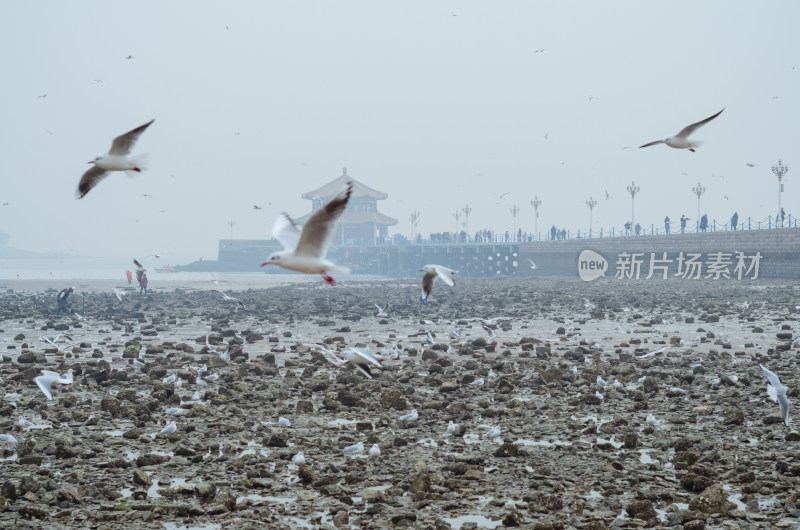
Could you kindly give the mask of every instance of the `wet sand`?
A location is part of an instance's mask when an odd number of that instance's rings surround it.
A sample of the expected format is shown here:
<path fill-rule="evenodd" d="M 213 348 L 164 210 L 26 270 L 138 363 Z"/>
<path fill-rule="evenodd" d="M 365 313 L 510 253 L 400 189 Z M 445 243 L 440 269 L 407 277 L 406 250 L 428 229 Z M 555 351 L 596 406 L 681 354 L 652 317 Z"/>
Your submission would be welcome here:
<path fill-rule="evenodd" d="M 452 290 L 437 282 L 427 307 L 418 306 L 418 284 L 411 280 L 361 282 L 352 277 L 333 288 L 314 278 L 266 289 L 248 289 L 246 285 L 161 285 L 145 298 L 132 290 L 120 302 L 110 291 L 125 282 L 89 282 L 79 287 L 82 314 L 56 317 L 52 282 L 8 282 L 0 298 L 3 400 L 0 406 L 0 434 L 11 433 L 19 442 L 1 452 L 0 526 L 145 528 L 150 526 L 312 528 L 337 527 L 494 528 L 502 525 L 544 528 L 598 528 L 652 526 L 684 528 L 797 528 L 799 520 L 800 434 L 780 423 L 777 404 L 769 400 L 759 362 L 776 372 L 797 402 L 799 282 L 592 282 L 557 279 L 461 279 Z M 350 366 L 337 368 L 324 357 L 318 344 L 340 350 L 355 346 L 401 353 L 370 380 Z M 53 389 L 54 401 L 48 401 L 31 380 L 43 369 L 74 372 L 74 384 Z M 243 300 L 245 309 L 207 290 L 213 286 Z M 348 456 L 342 448 L 363 442 L 364 454 Z M 404 425 L 397 419 L 416 408 L 418 421 Z M 375 460 L 367 458 L 366 450 L 377 442 L 382 454 Z M 386 302 L 392 304 L 387 319 L 373 316 Z M 298 450 L 305 452 L 306 466 L 291 463 Z M 169 421 L 176 421 L 176 433 L 158 434 Z M 218 353 L 229 348 L 230 362 L 208 349 L 206 339 Z M 287 417 L 294 425 L 280 428 L 277 417 Z M 449 420 L 461 425 L 455 433 L 446 432 Z M 484 436 L 493 427 L 501 428 L 498 438 Z M 162 381 L 174 374 L 181 385 Z M 20 416 L 36 425 L 23 428 Z"/>

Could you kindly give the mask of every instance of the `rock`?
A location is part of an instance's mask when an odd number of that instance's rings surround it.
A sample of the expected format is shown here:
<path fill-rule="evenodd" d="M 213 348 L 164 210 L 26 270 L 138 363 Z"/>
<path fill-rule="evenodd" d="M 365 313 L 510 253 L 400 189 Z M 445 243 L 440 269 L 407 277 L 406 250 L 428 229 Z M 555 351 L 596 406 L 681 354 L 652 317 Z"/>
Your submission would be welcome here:
<path fill-rule="evenodd" d="M 19 363 L 32 363 L 36 362 L 36 354 L 31 351 L 24 351 L 18 356 L 17 361 Z"/>
<path fill-rule="evenodd" d="M 81 496 L 78 489 L 75 485 L 68 483 L 64 483 L 57 492 L 56 497 L 59 501 L 64 501 L 72 503 L 77 503 L 81 502 Z"/>
<path fill-rule="evenodd" d="M 49 510 L 45 506 L 30 504 L 21 506 L 19 510 L 20 515 L 27 518 L 34 518 L 44 520 L 49 517 Z"/>
<path fill-rule="evenodd" d="M 624 433 L 623 438 L 623 444 L 626 449 L 636 449 L 638 446 L 638 433 L 633 431 L 629 431 Z"/>
<path fill-rule="evenodd" d="M 215 485 L 209 482 L 204 481 L 197 484 L 194 488 L 196 495 L 200 498 L 201 502 L 209 502 L 215 498 L 217 491 L 217 489 Z"/>
<path fill-rule="evenodd" d="M 727 425 L 739 425 L 743 424 L 745 416 L 743 411 L 736 407 L 729 407 L 723 410 L 723 423 Z"/>
<path fill-rule="evenodd" d="M 159 465 L 163 463 L 168 461 L 171 457 L 164 455 L 160 455 L 148 453 L 149 454 L 142 455 L 136 458 L 135 462 L 136 462 L 137 467 L 144 467 L 148 466 Z"/>
<path fill-rule="evenodd" d="M 497 391 L 502 394 L 512 393 L 515 389 L 515 386 L 509 381 L 504 377 L 500 378 L 497 384 Z"/>
<path fill-rule="evenodd" d="M 698 495 L 690 502 L 689 507 L 692 510 L 707 513 L 718 513 L 726 515 L 736 508 L 735 504 L 727 500 L 728 495 L 724 490 L 722 484 L 714 484 Z"/>
<path fill-rule="evenodd" d="M 536 492 L 529 496 L 525 496 L 523 500 L 528 503 L 528 507 L 530 511 L 543 513 L 544 512 L 560 511 L 563 507 L 563 498 L 559 495 L 549 494 L 542 492 Z"/>
<path fill-rule="evenodd" d="M 398 410 L 405 410 L 408 408 L 406 399 L 402 393 L 399 390 L 393 389 L 392 390 L 388 390 L 383 393 L 380 400 L 380 405 L 385 409 L 392 408 Z"/>
<path fill-rule="evenodd" d="M 149 488 L 153 484 L 151 479 L 141 470 L 135 470 L 132 477 L 134 484 L 140 485 Z"/>
<path fill-rule="evenodd" d="M 451 392 L 458 390 L 460 385 L 456 382 L 451 380 L 446 380 L 441 383 L 439 387 L 439 391 L 444 393 Z"/>
<path fill-rule="evenodd" d="M 430 491 L 431 483 L 430 474 L 425 470 L 419 472 L 412 482 L 411 486 L 409 488 L 409 492 L 416 498 L 421 498 Z"/>
<path fill-rule="evenodd" d="M 561 380 L 562 374 L 560 370 L 556 368 L 551 368 L 553 369 L 541 370 L 540 373 L 541 377 L 544 381 L 548 383 Z"/>
<path fill-rule="evenodd" d="M 23 495 L 29 492 L 36 493 L 40 490 L 41 486 L 31 475 L 24 475 L 21 479 L 19 487 L 19 495 Z"/>
<path fill-rule="evenodd" d="M 317 481 L 315 472 L 311 466 L 307 464 L 300 464 L 298 467 L 298 476 L 303 484 L 311 484 Z"/>
<path fill-rule="evenodd" d="M 122 357 L 124 359 L 138 359 L 141 347 L 136 344 L 131 344 L 124 349 Z"/>
<path fill-rule="evenodd" d="M 519 527 L 524 523 L 524 519 L 521 513 L 516 510 L 514 510 L 506 515 L 502 520 L 502 525 L 506 527 Z"/>
<path fill-rule="evenodd" d="M 343 510 L 339 510 L 341 511 L 337 511 L 333 518 L 333 523 L 335 527 L 340 528 L 348 526 L 349 522 L 349 517 L 347 512 Z"/>
<path fill-rule="evenodd" d="M 101 410 L 105 411 L 110 413 L 112 417 L 118 417 L 120 414 L 120 401 L 116 397 L 110 396 L 106 396 L 100 401 L 100 406 Z"/>
<path fill-rule="evenodd" d="M 649 500 L 637 500 L 626 505 L 625 509 L 628 513 L 630 517 L 647 520 L 657 516 L 657 514 L 651 501 Z"/>
<path fill-rule="evenodd" d="M 288 437 L 286 433 L 282 431 L 277 431 L 279 432 L 272 433 L 266 444 L 267 446 L 272 447 L 288 447 Z"/>
<path fill-rule="evenodd" d="M 359 406 L 360 402 L 359 398 L 349 391 L 350 390 L 343 389 L 338 392 L 337 396 L 337 400 L 343 405 L 348 407 L 352 407 Z"/>
<path fill-rule="evenodd" d="M 505 442 L 495 451 L 494 456 L 497 457 L 514 457 L 518 456 L 519 451 L 519 447 L 515 444 L 509 442 Z"/>

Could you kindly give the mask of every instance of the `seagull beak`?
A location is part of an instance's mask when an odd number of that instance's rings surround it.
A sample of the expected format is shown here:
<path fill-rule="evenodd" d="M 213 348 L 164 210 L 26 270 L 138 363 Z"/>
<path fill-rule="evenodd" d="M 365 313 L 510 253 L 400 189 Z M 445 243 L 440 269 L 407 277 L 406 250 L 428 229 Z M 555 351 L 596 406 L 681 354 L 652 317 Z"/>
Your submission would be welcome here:
<path fill-rule="evenodd" d="M 269 265 L 270 263 L 268 260 L 267 262 L 263 262 L 261 265 L 262 267 L 266 265 Z"/>
<path fill-rule="evenodd" d="M 95 161 L 91 161 L 89 162 L 87 163 L 89 164 L 95 164 Z"/>

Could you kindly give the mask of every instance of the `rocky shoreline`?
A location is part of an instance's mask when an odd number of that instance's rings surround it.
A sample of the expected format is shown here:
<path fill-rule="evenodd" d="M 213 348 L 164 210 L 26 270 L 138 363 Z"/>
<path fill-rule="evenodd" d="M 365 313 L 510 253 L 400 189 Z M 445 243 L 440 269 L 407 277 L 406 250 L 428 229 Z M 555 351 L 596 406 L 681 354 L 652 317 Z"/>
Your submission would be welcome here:
<path fill-rule="evenodd" d="M 762 363 L 780 376 L 791 402 L 797 401 L 800 282 L 638 282 L 495 278 L 460 280 L 452 290 L 437 283 L 427 307 L 419 307 L 416 280 L 349 282 L 332 287 L 313 282 L 232 292 L 245 308 L 203 288 L 159 291 L 143 297 L 131 290 L 119 300 L 105 288 L 85 293 L 83 315 L 55 316 L 52 292 L 10 290 L 0 295 L 1 383 L 0 434 L 12 434 L 18 442 L 1 446 L 0 526 L 29 528 L 219 528 L 223 527 L 318 528 L 455 528 L 517 526 L 532 528 L 796 528 L 800 523 L 800 434 L 782 424 L 757 364 Z M 400 353 L 370 380 L 349 365 L 339 368 L 327 360 L 320 345 L 333 350 L 360 347 Z M 55 388 L 50 402 L 31 380 L 43 369 L 74 373 L 74 384 Z M 343 448 L 359 443 L 380 446 L 379 458 L 346 454 Z M 397 419 L 415 408 L 420 418 L 408 424 Z M 377 318 L 375 306 L 389 302 L 389 316 Z M 291 427 L 278 426 L 278 416 L 291 420 Z M 301 450 L 307 463 L 292 462 Z M 177 430 L 160 433 L 173 420 Z M 449 421 L 460 426 L 448 433 Z"/>

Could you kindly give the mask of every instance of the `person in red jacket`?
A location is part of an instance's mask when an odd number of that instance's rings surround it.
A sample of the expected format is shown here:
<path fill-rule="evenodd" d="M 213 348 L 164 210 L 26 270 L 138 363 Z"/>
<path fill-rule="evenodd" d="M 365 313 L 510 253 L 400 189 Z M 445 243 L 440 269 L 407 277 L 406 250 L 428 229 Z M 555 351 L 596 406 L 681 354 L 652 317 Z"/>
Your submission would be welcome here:
<path fill-rule="evenodd" d="M 132 274 L 131 270 L 126 270 L 126 276 L 129 286 L 132 282 Z"/>

